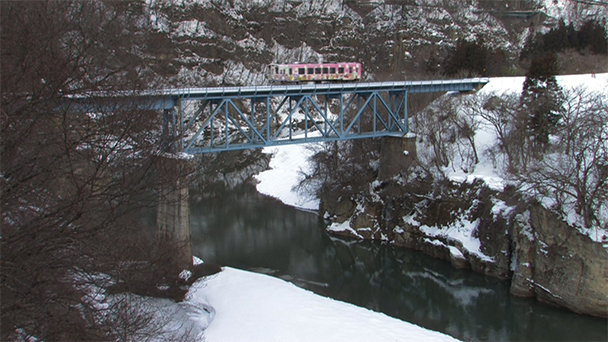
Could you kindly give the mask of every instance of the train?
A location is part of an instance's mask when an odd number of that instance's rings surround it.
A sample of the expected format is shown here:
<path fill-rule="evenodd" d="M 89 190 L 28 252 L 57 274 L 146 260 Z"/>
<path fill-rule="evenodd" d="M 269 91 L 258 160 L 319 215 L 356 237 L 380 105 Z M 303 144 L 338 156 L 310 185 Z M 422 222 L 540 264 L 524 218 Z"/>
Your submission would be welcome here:
<path fill-rule="evenodd" d="M 338 82 L 355 82 L 361 80 L 362 74 L 362 68 L 361 63 L 349 62 L 340 62 L 338 63 L 303 63 L 281 64 L 271 64 L 266 67 L 266 77 L 272 83 L 293 84 L 309 82 L 317 83 Z"/>

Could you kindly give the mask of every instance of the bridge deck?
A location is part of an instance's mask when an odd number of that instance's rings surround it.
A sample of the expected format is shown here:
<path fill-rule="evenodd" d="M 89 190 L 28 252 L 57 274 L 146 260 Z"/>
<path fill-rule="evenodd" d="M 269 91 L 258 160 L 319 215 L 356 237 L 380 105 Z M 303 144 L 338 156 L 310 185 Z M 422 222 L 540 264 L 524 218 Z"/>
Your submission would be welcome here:
<path fill-rule="evenodd" d="M 139 108 L 161 110 L 165 112 L 164 136 L 171 142 L 171 137 L 179 137 L 178 149 L 187 153 L 205 153 L 316 141 L 329 141 L 388 136 L 402 136 L 408 133 L 407 99 L 409 94 L 454 91 L 465 92 L 478 90 L 490 81 L 486 77 L 465 79 L 344 83 L 274 85 L 260 86 L 159 89 L 136 91 L 105 92 L 84 94 L 67 98 L 66 102 L 72 110 L 87 111 L 106 107 L 112 111 L 112 101 L 124 102 Z M 297 125 L 303 125 L 304 136 L 295 137 L 302 128 Z M 318 132 L 320 136 L 314 136 L 312 132 Z"/>
<path fill-rule="evenodd" d="M 420 93 L 450 91 L 472 91 L 481 87 L 490 81 L 486 78 L 472 78 L 470 79 L 443 80 L 400 81 L 380 82 L 339 83 L 311 84 L 277 85 L 260 86 L 226 87 L 188 88 L 154 90 L 147 92 L 140 93 L 139 96 L 144 96 L 197 99 L 249 98 L 253 97 L 282 96 L 315 95 L 374 92 L 408 91 L 408 93 Z"/>
<path fill-rule="evenodd" d="M 409 93 L 423 93 L 449 91 L 472 91 L 480 88 L 489 82 L 489 78 L 470 78 L 468 79 L 436 80 L 375 82 L 308 84 L 272 85 L 258 86 L 186 88 L 154 89 L 139 91 L 126 91 L 98 92 L 73 96 L 67 100 L 71 104 L 86 103 L 92 99 L 96 101 L 105 98 L 138 98 L 147 106 L 157 109 L 173 109 L 177 104 L 177 99 L 187 99 L 191 100 L 204 99 L 249 98 L 263 97 L 309 95 L 334 95 L 349 93 L 382 92 L 407 91 Z"/>

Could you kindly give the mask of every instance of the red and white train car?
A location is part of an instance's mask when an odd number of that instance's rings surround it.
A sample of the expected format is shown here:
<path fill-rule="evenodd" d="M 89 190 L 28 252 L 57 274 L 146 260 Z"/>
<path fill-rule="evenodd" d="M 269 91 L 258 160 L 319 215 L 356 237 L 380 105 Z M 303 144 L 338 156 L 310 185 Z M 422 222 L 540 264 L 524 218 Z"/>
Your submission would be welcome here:
<path fill-rule="evenodd" d="M 290 64 L 272 64 L 267 67 L 266 72 L 267 77 L 271 83 L 289 83 L 312 82 L 329 82 L 352 81 L 360 81 L 362 73 L 361 63 L 318 63 L 302 64 L 298 63 Z"/>

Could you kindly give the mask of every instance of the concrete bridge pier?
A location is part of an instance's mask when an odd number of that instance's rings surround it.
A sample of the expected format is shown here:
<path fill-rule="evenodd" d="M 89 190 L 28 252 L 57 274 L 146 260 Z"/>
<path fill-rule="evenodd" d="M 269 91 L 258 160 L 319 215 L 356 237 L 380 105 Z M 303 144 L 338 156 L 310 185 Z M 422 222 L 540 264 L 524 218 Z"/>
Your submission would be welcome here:
<path fill-rule="evenodd" d="M 189 161 L 175 158 L 166 158 L 165 164 L 168 172 L 177 171 L 173 183 L 169 185 L 165 184 L 159 191 L 159 196 L 157 210 L 157 234 L 158 238 L 161 243 L 167 243 L 176 244 L 180 252 L 174 259 L 179 265 L 189 269 L 192 265 L 192 256 L 189 204 L 188 172 L 178 172 L 187 170 L 191 167 Z"/>
<path fill-rule="evenodd" d="M 378 177 L 381 181 L 389 179 L 409 169 L 414 163 L 417 157 L 416 144 L 416 138 L 413 136 L 395 137 L 387 136 L 381 138 L 381 144 L 380 163 Z"/>

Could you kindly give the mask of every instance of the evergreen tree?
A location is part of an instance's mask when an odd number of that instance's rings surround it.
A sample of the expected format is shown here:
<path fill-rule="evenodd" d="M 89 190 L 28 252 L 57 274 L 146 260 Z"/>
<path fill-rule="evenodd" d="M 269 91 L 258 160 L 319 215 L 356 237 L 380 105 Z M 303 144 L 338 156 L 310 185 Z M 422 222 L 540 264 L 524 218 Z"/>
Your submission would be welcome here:
<path fill-rule="evenodd" d="M 526 76 L 521 97 L 521 108 L 527 113 L 528 119 L 528 126 L 531 131 L 532 139 L 532 145 L 538 150 L 544 150 L 547 146 L 549 142 L 549 135 L 555 128 L 561 116 L 563 97 L 555 76 L 558 72 L 557 61 L 556 55 L 551 52 L 546 53 L 546 54 L 534 57 Z"/>
<path fill-rule="evenodd" d="M 594 54 L 608 54 L 608 36 L 604 26 L 593 20 L 589 20 L 583 24 L 579 30 L 575 29 L 571 22 L 567 27 L 564 22 L 560 21 L 558 27 L 552 29 L 545 34 L 532 34 L 528 37 L 520 54 L 520 59 L 530 59 L 548 52 L 561 52 L 567 49 L 574 49 L 581 53 L 585 50 Z"/>
<path fill-rule="evenodd" d="M 580 51 L 580 46 L 579 42 L 578 33 L 574 26 L 572 22 L 568 25 L 567 29 L 567 33 L 568 43 L 569 47 L 578 51 Z"/>
<path fill-rule="evenodd" d="M 568 37 L 568 30 L 563 20 L 560 20 L 558 27 L 552 29 L 543 36 L 543 40 L 544 50 L 547 51 L 560 52 L 571 47 Z"/>
<path fill-rule="evenodd" d="M 588 48 L 592 53 L 597 54 L 608 54 L 608 44 L 607 35 L 606 31 L 604 27 L 593 20 L 590 20 L 585 22 L 578 32 L 578 39 L 580 43 L 580 49 Z"/>
<path fill-rule="evenodd" d="M 480 39 L 476 41 L 470 42 L 461 39 L 457 43 L 456 47 L 451 51 L 444 64 L 444 73 L 451 76 L 458 74 L 462 72 L 466 72 L 468 77 L 482 75 L 487 75 L 487 62 L 489 53 L 482 40 Z"/>
<path fill-rule="evenodd" d="M 520 53 L 520 60 L 531 59 L 535 56 L 543 52 L 544 48 L 543 38 L 542 34 L 535 33 L 531 33 L 527 38 L 523 48 Z"/>

